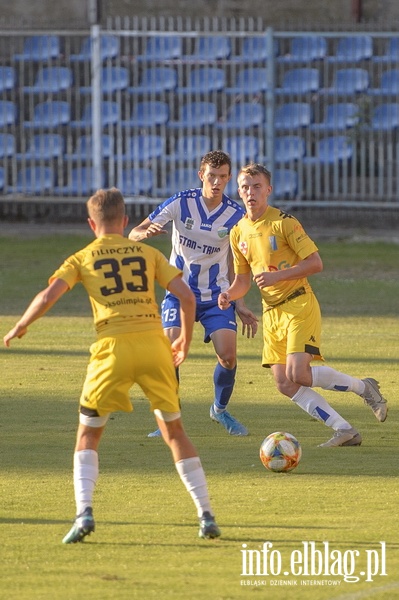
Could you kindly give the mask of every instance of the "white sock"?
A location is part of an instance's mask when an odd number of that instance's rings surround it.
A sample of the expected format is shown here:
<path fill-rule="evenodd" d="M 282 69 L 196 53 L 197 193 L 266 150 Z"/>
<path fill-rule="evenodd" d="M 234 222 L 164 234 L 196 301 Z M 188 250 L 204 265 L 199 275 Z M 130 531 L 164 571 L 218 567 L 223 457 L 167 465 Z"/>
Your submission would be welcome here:
<path fill-rule="evenodd" d="M 74 470 L 73 475 L 76 506 L 76 514 L 78 515 L 82 513 L 87 506 L 92 506 L 92 499 L 96 482 L 99 474 L 98 457 L 98 453 L 93 450 L 81 450 L 74 453 Z"/>
<path fill-rule="evenodd" d="M 191 458 L 183 459 L 175 463 L 176 468 L 182 481 L 194 502 L 197 509 L 198 517 L 201 517 L 204 511 L 208 511 L 213 514 L 211 509 L 205 474 L 202 467 L 201 462 L 199 457 L 193 457 Z"/>
<path fill-rule="evenodd" d="M 327 402 L 322 396 L 309 387 L 301 386 L 295 395 L 291 399 L 311 416 L 323 422 L 328 426 L 333 428 L 334 430 L 343 429 L 350 429 L 351 425 L 338 414 Z"/>
<path fill-rule="evenodd" d="M 339 372 L 332 368 L 327 366 L 311 366 L 312 378 L 312 387 L 321 387 L 322 389 L 345 392 L 350 391 L 355 393 L 359 396 L 364 393 L 365 385 L 363 381 L 343 373 Z"/>

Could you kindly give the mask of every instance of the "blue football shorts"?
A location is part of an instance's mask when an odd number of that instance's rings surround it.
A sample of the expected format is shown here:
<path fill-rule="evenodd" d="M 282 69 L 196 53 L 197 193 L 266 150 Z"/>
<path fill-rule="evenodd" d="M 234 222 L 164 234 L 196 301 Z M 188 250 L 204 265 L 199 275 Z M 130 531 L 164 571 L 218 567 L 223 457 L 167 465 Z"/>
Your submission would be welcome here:
<path fill-rule="evenodd" d="M 237 326 L 234 303 L 226 310 L 221 310 L 216 302 L 212 302 L 197 303 L 196 308 L 196 321 L 201 323 L 204 328 L 204 342 L 208 344 L 211 340 L 211 334 L 216 331 L 223 329 L 228 329 L 237 332 Z M 178 299 L 170 293 L 164 299 L 161 305 L 161 309 L 162 325 L 164 329 L 175 327 L 181 328 L 180 311 L 180 304 Z"/>

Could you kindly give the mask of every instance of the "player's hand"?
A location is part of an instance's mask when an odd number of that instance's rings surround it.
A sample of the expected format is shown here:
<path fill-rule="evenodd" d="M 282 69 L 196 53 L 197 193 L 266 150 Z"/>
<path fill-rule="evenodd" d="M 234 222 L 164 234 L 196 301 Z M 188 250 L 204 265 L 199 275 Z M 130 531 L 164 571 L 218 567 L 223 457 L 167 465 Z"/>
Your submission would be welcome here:
<path fill-rule="evenodd" d="M 259 289 L 263 289 L 264 288 L 276 284 L 276 279 L 275 274 L 276 273 L 272 272 L 263 271 L 263 272 L 257 274 L 253 276 L 253 279 Z"/>
<path fill-rule="evenodd" d="M 230 301 L 230 297 L 228 293 L 224 292 L 219 294 L 218 301 L 218 305 L 221 310 L 225 310 L 229 308 L 231 304 Z"/>
<path fill-rule="evenodd" d="M 10 341 L 15 338 L 21 338 L 26 334 L 28 330 L 27 327 L 22 327 L 18 325 L 17 325 L 7 333 L 3 338 L 4 345 L 7 347 L 10 347 Z"/>
<path fill-rule="evenodd" d="M 153 237 L 162 234 L 167 234 L 167 230 L 163 229 L 161 225 L 157 223 L 151 223 L 148 227 L 146 231 L 145 236 L 147 238 Z"/>
<path fill-rule="evenodd" d="M 236 305 L 236 311 L 242 322 L 242 335 L 246 335 L 249 339 L 250 337 L 254 338 L 257 332 L 258 328 L 258 319 L 254 313 L 249 309 L 245 306 L 240 306 L 240 307 Z"/>
<path fill-rule="evenodd" d="M 175 340 L 174 340 L 171 346 L 173 358 L 173 363 L 176 368 L 180 366 L 184 361 L 188 355 L 189 345 L 184 339 L 179 337 Z"/>

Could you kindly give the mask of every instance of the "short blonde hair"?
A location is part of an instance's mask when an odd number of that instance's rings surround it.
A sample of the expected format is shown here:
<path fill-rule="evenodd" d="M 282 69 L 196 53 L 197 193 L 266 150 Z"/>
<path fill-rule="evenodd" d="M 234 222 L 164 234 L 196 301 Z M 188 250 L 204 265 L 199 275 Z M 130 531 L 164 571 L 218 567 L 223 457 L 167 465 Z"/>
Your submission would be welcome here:
<path fill-rule="evenodd" d="M 126 208 L 123 196 L 119 189 L 114 187 L 109 189 L 98 189 L 93 196 L 89 198 L 86 204 L 89 216 L 92 219 L 97 223 L 112 223 L 121 221 L 124 217 L 126 213 Z"/>
<path fill-rule="evenodd" d="M 271 177 L 272 177 L 271 173 L 264 165 L 257 163 L 249 163 L 249 164 L 242 166 L 239 171 L 237 178 L 243 173 L 252 177 L 256 175 L 263 175 L 268 180 L 269 186 L 271 183 Z"/>

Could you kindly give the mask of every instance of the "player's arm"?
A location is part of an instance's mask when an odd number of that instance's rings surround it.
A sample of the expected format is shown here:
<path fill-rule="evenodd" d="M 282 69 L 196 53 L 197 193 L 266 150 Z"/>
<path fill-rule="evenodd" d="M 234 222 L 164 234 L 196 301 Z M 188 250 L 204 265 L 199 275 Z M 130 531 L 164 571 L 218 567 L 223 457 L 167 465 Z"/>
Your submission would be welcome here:
<path fill-rule="evenodd" d="M 6 347 L 10 347 L 10 341 L 14 338 L 22 338 L 27 332 L 29 325 L 45 314 L 59 299 L 65 292 L 69 290 L 69 286 L 64 280 L 55 278 L 49 286 L 37 294 L 30 304 L 21 318 L 13 328 L 4 336 L 3 340 Z"/>
<path fill-rule="evenodd" d="M 254 314 L 246 305 L 243 297 L 241 298 L 237 298 L 235 304 L 236 311 L 242 322 L 242 335 L 246 334 L 248 338 L 255 336 L 258 328 L 258 318 Z M 228 277 L 230 284 L 233 282 L 235 277 L 234 272 L 233 257 L 231 249 L 229 249 L 228 258 Z"/>
<path fill-rule="evenodd" d="M 275 285 L 282 281 L 287 281 L 301 279 L 322 271 L 323 269 L 323 265 L 322 260 L 318 252 L 314 252 L 302 260 L 297 264 L 286 269 L 270 272 L 262 272 L 258 274 L 255 274 L 253 278 L 255 282 L 260 289 Z"/>
<path fill-rule="evenodd" d="M 249 271 L 248 273 L 236 274 L 233 282 L 230 286 L 226 292 L 220 293 L 218 299 L 218 303 L 219 307 L 223 310 L 227 309 L 230 306 L 230 302 L 238 299 L 243 297 L 249 290 L 251 286 L 251 274 Z"/>
<path fill-rule="evenodd" d="M 181 327 L 180 333 L 176 340 L 172 343 L 172 349 L 175 367 L 179 366 L 187 356 L 192 337 L 196 308 L 196 304 L 194 294 L 188 286 L 182 279 L 180 274 L 169 282 L 167 289 L 180 300 L 180 305 Z"/>
<path fill-rule="evenodd" d="M 133 228 L 130 232 L 128 237 L 132 240 L 138 242 L 144 239 L 152 237 L 158 235 L 167 233 L 160 224 L 152 222 L 148 217 L 137 226 Z"/>

